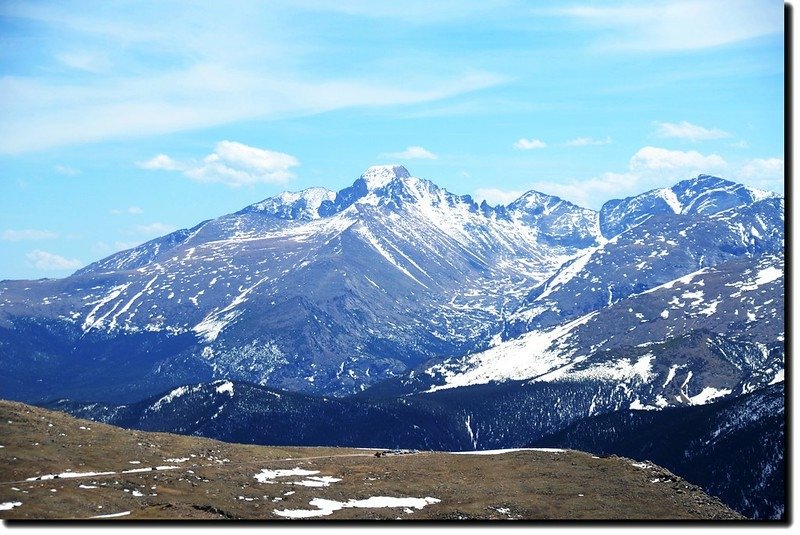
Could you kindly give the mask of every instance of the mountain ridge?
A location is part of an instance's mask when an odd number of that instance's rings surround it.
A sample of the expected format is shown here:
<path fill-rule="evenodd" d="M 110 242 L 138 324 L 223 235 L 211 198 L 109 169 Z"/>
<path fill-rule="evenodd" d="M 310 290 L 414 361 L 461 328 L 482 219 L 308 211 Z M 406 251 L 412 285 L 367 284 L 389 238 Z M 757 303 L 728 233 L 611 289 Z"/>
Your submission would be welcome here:
<path fill-rule="evenodd" d="M 160 238 L 96 262 L 65 279 L 0 283 L 0 341 L 19 343 L 21 325 L 26 325 L 25 335 L 46 339 L 37 373 L 22 370 L 1 389 L 14 392 L 17 385 L 44 381 L 59 385 L 77 384 L 57 370 L 88 357 L 80 382 L 89 388 L 92 365 L 106 369 L 111 356 L 95 348 L 111 338 L 140 366 L 141 397 L 180 382 L 227 378 L 303 392 L 347 396 L 413 370 L 428 361 L 475 354 L 525 334 L 552 329 L 701 269 L 737 259 L 782 254 L 783 198 L 707 175 L 632 197 L 598 212 L 532 190 L 506 206 L 478 205 L 471 197 L 455 195 L 427 180 L 414 177 L 403 166 L 376 166 L 337 193 L 321 188 L 280 194 L 240 210 Z M 611 224 L 625 230 L 609 239 L 602 234 Z M 3 358 L 27 358 L 14 350 Z M 52 343 L 54 332 L 67 343 Z M 649 207 L 655 198 L 660 203 L 654 213 Z M 673 209 L 663 198 L 670 190 Z"/>
<path fill-rule="evenodd" d="M 334 216 L 370 194 L 383 198 L 386 194 L 386 188 L 393 183 L 401 184 L 388 194 L 390 198 L 409 183 L 405 179 L 420 181 L 444 192 L 450 202 L 456 198 L 488 216 L 523 219 L 540 214 L 546 217 L 559 207 L 581 211 L 587 219 L 597 219 L 588 226 L 593 228 L 581 237 L 591 242 L 590 238 L 610 238 L 636 225 L 645 216 L 640 213 L 643 200 L 650 199 L 654 204 L 647 209 L 649 214 L 671 210 L 677 214 L 687 214 L 699 199 L 693 197 L 693 187 L 700 187 L 702 197 L 714 192 L 721 192 L 753 201 L 781 196 L 777 193 L 761 190 L 709 175 L 699 174 L 697 178 L 680 181 L 670 188 L 657 188 L 632 197 L 606 201 L 598 211 L 581 207 L 563 199 L 532 189 L 506 205 L 490 205 L 484 201 L 479 205 L 468 195 L 457 195 L 437 186 L 430 181 L 414 177 L 402 165 L 377 165 L 369 168 L 351 185 L 336 192 L 323 187 L 315 186 L 297 192 L 285 191 L 248 206 L 230 215 L 260 212 L 281 219 L 306 221 Z M 91 271 L 94 264 L 105 264 L 113 257 L 154 242 L 182 243 L 211 220 L 207 220 L 189 229 L 181 229 L 128 250 L 118 252 L 78 270 L 75 275 Z M 698 209 L 709 208 L 708 203 Z M 381 202 L 373 199 L 369 204 Z M 734 186 L 734 193 L 728 191 Z"/>

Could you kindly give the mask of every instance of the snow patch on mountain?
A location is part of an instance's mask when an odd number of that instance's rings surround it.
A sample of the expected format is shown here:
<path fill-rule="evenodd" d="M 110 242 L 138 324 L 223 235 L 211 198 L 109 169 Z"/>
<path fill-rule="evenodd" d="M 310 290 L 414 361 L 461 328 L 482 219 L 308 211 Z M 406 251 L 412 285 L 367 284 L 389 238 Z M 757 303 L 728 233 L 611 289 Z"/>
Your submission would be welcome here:
<path fill-rule="evenodd" d="M 536 299 L 536 301 L 542 300 L 571 280 L 583 271 L 589 261 L 598 248 L 592 248 L 558 271 L 558 273 L 549 281 L 548 281 L 544 290 Z"/>
<path fill-rule="evenodd" d="M 575 350 L 564 351 L 563 342 L 572 330 L 592 319 L 598 312 L 594 312 L 550 330 L 529 332 L 517 338 L 500 344 L 485 351 L 436 365 L 425 370 L 428 375 L 442 378 L 444 383 L 430 388 L 428 392 L 463 386 L 505 381 L 530 379 L 547 373 L 568 363 Z M 556 346 L 556 342 L 563 343 Z"/>
<path fill-rule="evenodd" d="M 207 343 L 213 342 L 219 335 L 222 330 L 243 312 L 236 308 L 246 301 L 248 295 L 252 292 L 260 285 L 269 279 L 269 277 L 264 277 L 253 285 L 240 291 L 240 293 L 225 307 L 220 310 L 215 310 L 209 314 L 199 323 L 192 328 L 197 335 Z"/>
<path fill-rule="evenodd" d="M 697 395 L 688 397 L 692 405 L 702 405 L 710 403 L 716 399 L 724 397 L 732 393 L 732 389 L 719 389 L 709 386 L 705 386 L 701 392 Z"/>
<path fill-rule="evenodd" d="M 360 236 L 379 253 L 391 265 L 420 285 L 428 289 L 428 287 L 411 273 L 396 259 L 373 233 L 365 226 L 359 226 L 354 231 Z M 395 248 L 395 251 L 403 256 L 408 260 L 408 258 Z M 414 264 L 417 269 L 422 270 Z"/>
<path fill-rule="evenodd" d="M 399 497 L 375 496 L 365 499 L 351 499 L 345 502 L 320 498 L 314 498 L 308 503 L 317 509 L 295 509 L 273 510 L 274 515 L 289 518 L 310 518 L 330 515 L 339 510 L 347 508 L 404 508 L 408 514 L 413 509 L 422 509 L 428 505 L 440 502 L 440 500 L 432 497 L 417 498 L 413 497 Z"/>
<path fill-rule="evenodd" d="M 234 394 L 234 384 L 230 381 L 222 381 L 214 384 L 216 384 L 215 392 L 219 394 L 224 393 L 228 393 L 232 398 Z"/>
<path fill-rule="evenodd" d="M 592 365 L 582 369 L 575 369 L 576 361 L 550 373 L 533 379 L 537 382 L 549 382 L 559 380 L 597 380 L 622 383 L 638 382 L 642 383 L 652 380 L 652 363 L 655 357 L 652 353 L 648 353 L 634 361 L 627 358 Z"/>
<path fill-rule="evenodd" d="M 748 291 L 756 288 L 762 285 L 775 281 L 783 276 L 783 271 L 773 266 L 769 266 L 759 271 L 752 285 L 743 286 L 742 289 Z"/>
<path fill-rule="evenodd" d="M 132 283 L 125 283 L 113 287 L 105 296 L 96 301 L 87 304 L 96 306 L 87 314 L 82 327 L 83 331 L 86 332 L 92 329 L 102 329 L 105 318 L 115 310 L 121 302 L 117 302 L 112 309 L 97 319 L 96 316 L 102 307 L 110 303 L 119 297 L 128 287 Z"/>
<path fill-rule="evenodd" d="M 668 188 L 664 188 L 659 190 L 656 190 L 655 195 L 656 195 L 663 199 L 676 215 L 682 212 L 683 208 L 681 204 L 673 190 Z"/>
<path fill-rule="evenodd" d="M 159 399 L 150 407 L 148 407 L 148 411 L 153 412 L 159 411 L 164 405 L 172 403 L 176 399 L 188 394 L 196 392 L 202 389 L 202 385 L 197 385 L 193 387 L 183 386 L 174 389 Z"/>
<path fill-rule="evenodd" d="M 158 279 L 158 275 L 155 275 L 151 280 L 147 282 L 143 289 L 136 294 L 112 317 L 110 322 L 108 326 L 109 331 L 113 330 L 117 324 L 117 319 L 123 314 L 128 311 L 135 302 L 144 294 L 150 289 L 154 282 Z M 136 313 L 134 312 L 131 317 Z"/>
<path fill-rule="evenodd" d="M 743 281 L 729 285 L 738 289 L 738 291 L 729 296 L 733 298 L 742 296 L 742 292 L 753 291 L 764 285 L 771 283 L 783 277 L 783 270 L 773 266 L 768 266 L 759 270 L 755 276 Z"/>
<path fill-rule="evenodd" d="M 782 369 L 778 371 L 770 382 L 770 385 L 785 381 L 784 380 L 784 369 Z"/>
<path fill-rule="evenodd" d="M 693 279 L 708 272 L 710 268 L 701 268 L 701 269 L 677 278 L 644 291 L 639 294 L 634 294 L 634 298 L 637 295 L 644 295 L 658 292 L 659 290 L 672 289 L 676 284 L 687 285 L 691 284 Z"/>

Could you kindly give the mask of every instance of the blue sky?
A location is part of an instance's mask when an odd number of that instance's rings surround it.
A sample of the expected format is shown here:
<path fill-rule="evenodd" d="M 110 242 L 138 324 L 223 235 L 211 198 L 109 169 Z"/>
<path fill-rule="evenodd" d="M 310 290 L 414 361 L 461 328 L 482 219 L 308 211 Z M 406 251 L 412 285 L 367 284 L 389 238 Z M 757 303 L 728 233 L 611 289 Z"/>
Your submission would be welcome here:
<path fill-rule="evenodd" d="M 532 188 L 596 209 L 608 200 L 671 184 L 704 172 L 782 193 L 784 161 L 784 69 L 783 2 L 760 0 L 563 1 L 543 2 L 467 0 L 395 2 L 280 0 L 269 2 L 2 2 L 0 15 L 0 279 L 62 277 L 85 264 L 179 228 L 234 211 L 284 190 L 321 186 L 336 190 L 351 184 L 370 164 L 397 163 L 453 192 L 504 204 Z"/>

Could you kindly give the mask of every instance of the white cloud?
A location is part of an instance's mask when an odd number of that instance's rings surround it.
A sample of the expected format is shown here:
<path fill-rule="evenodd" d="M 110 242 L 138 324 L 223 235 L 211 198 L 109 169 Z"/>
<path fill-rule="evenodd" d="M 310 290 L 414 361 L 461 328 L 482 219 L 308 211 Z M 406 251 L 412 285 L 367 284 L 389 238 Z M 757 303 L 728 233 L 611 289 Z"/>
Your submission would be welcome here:
<path fill-rule="evenodd" d="M 201 166 L 185 169 L 184 175 L 194 180 L 202 182 L 215 182 L 222 183 L 231 187 L 237 187 L 259 183 L 285 183 L 295 176 L 288 169 L 299 165 L 299 161 L 295 157 L 288 154 L 248 146 L 240 143 L 228 141 L 221 141 L 216 145 L 215 152 L 205 157 Z"/>
<path fill-rule="evenodd" d="M 757 188 L 776 192 L 780 193 L 784 193 L 785 183 L 785 169 L 784 160 L 779 158 L 768 158 L 746 160 L 736 175 L 737 179 Z"/>
<path fill-rule="evenodd" d="M 53 239 L 59 237 L 58 233 L 46 230 L 25 229 L 23 230 L 5 230 L 0 233 L 0 240 L 7 241 L 25 241 L 38 240 Z"/>
<path fill-rule="evenodd" d="M 744 140 L 738 140 L 740 141 L 730 143 L 729 146 L 736 148 L 743 148 L 741 149 L 749 148 L 749 144 Z"/>
<path fill-rule="evenodd" d="M 1 76 L 0 153 L 13 154 L 66 145 L 165 134 L 244 121 L 284 119 L 355 107 L 377 107 L 429 103 L 507 83 L 508 77 L 457 64 L 425 71 L 407 57 L 402 64 L 365 69 L 330 68 L 329 55 L 320 53 L 327 36 L 324 32 L 312 38 L 305 29 L 307 23 L 292 23 L 292 7 L 267 5 L 240 6 L 236 11 L 213 6 L 193 10 L 177 4 L 150 9 L 110 10 L 88 9 L 80 13 L 58 5 L 15 4 L 2 13 L 11 19 L 35 20 L 44 32 L 57 32 L 68 52 L 27 73 Z M 87 40 L 99 41 L 110 50 L 101 54 L 82 52 Z M 35 32 L 22 43 L 35 48 L 43 34 Z M 76 70 L 68 77 L 52 76 L 66 65 Z M 181 18 L 177 25 L 171 12 Z M 339 29 L 328 29 L 336 37 Z"/>
<path fill-rule="evenodd" d="M 75 259 L 68 259 L 58 255 L 41 250 L 35 250 L 25 254 L 28 261 L 36 268 L 40 270 L 51 271 L 77 269 L 83 265 L 82 261 Z"/>
<path fill-rule="evenodd" d="M 462 63 L 438 64 L 436 69 L 420 69 L 417 48 L 399 50 L 390 61 L 353 61 L 350 51 L 360 52 L 361 43 L 341 41 L 343 26 L 326 24 L 311 1 L 314 17 L 303 10 L 298 12 L 294 2 L 241 3 L 236 9 L 213 3 L 198 10 L 180 3 L 120 5 L 112 9 L 89 6 L 79 11 L 62 2 L 3 2 L 2 14 L 10 24 L 33 30 L 19 33 L 16 45 L 22 51 L 39 49 L 39 53 L 20 56 L 36 62 L 0 78 L 0 153 L 12 154 L 73 144 L 158 135 L 245 121 L 284 119 L 356 107 L 380 107 L 434 102 L 506 83 L 509 78 Z M 413 18 L 407 5 L 388 10 Z M 380 11 L 373 3 L 363 5 L 363 12 Z M 51 58 L 46 55 L 50 49 L 57 50 Z M 423 11 L 431 7 L 420 1 Z M 385 57 L 378 46 L 377 57 Z"/>
<path fill-rule="evenodd" d="M 783 31 L 783 4 L 779 2 L 765 2 L 761 0 L 655 0 L 645 3 L 618 3 L 609 5 L 568 7 L 556 11 L 578 21 L 608 32 L 595 43 L 596 48 L 606 50 L 660 51 L 699 49 L 735 43 L 762 36 L 778 34 Z"/>
<path fill-rule="evenodd" d="M 480 188 L 475 191 L 474 198 L 479 203 L 484 200 L 489 204 L 495 206 L 508 204 L 518 199 L 525 192 L 514 190 L 503 190 L 495 188 Z"/>
<path fill-rule="evenodd" d="M 535 139 L 528 139 L 522 138 L 514 143 L 514 147 L 521 150 L 541 149 L 547 147 L 546 143 L 542 142 L 541 140 Z"/>
<path fill-rule="evenodd" d="M 438 159 L 437 155 L 420 146 L 409 146 L 404 151 L 391 153 L 385 153 L 383 156 L 400 159 Z"/>
<path fill-rule="evenodd" d="M 779 179 L 783 181 L 784 175 L 784 160 L 779 158 L 770 158 L 766 159 L 754 159 L 746 161 L 738 173 L 738 177 L 742 179 L 771 180 Z"/>
<path fill-rule="evenodd" d="M 131 206 L 125 209 L 113 209 L 109 212 L 114 215 L 119 215 L 126 214 L 135 215 L 142 214 L 143 210 L 139 207 L 135 206 Z"/>
<path fill-rule="evenodd" d="M 148 160 L 140 162 L 136 162 L 136 166 L 142 169 L 151 170 L 164 170 L 175 171 L 185 169 L 184 165 L 177 162 L 165 154 L 159 154 Z"/>
<path fill-rule="evenodd" d="M 212 65 L 193 65 L 185 71 L 171 72 L 156 77 L 106 78 L 93 85 L 61 87 L 36 78 L 8 77 L 0 78 L 0 94 L 4 95 L 4 113 L 0 115 L 0 153 L 13 154 L 72 144 L 171 133 L 255 119 L 267 120 L 309 115 L 346 108 L 391 106 L 431 102 L 504 83 L 508 78 L 486 73 L 474 73 L 443 79 L 422 81 L 412 86 L 398 87 L 394 79 L 383 81 L 375 78 L 310 81 L 299 75 L 260 74 L 230 66 Z"/>
<path fill-rule="evenodd" d="M 600 140 L 589 137 L 579 137 L 568 141 L 564 143 L 565 146 L 576 147 L 588 146 L 595 145 L 604 145 L 612 143 L 612 139 L 608 136 L 605 138 Z"/>
<path fill-rule="evenodd" d="M 699 173 L 712 173 L 726 168 L 727 164 L 723 158 L 716 154 L 704 155 L 696 151 L 678 151 L 648 146 L 641 149 L 630 159 L 629 166 L 631 171 L 640 173 L 651 172 L 661 173 L 666 178 L 671 175 L 685 178 L 687 174 L 691 175 Z"/>
<path fill-rule="evenodd" d="M 299 164 L 298 159 L 289 154 L 253 147 L 240 143 L 226 140 L 216 144 L 214 152 L 205 157 L 201 162 L 179 162 L 164 154 L 160 154 L 147 161 L 137 162 L 137 166 L 144 169 L 155 170 L 181 171 L 183 175 L 195 181 L 209 183 L 221 183 L 231 187 L 237 187 L 262 183 L 286 183 L 295 176 L 289 170 Z"/>
<path fill-rule="evenodd" d="M 54 166 L 54 170 L 59 173 L 63 175 L 70 176 L 76 176 L 80 174 L 80 170 L 73 167 L 66 165 L 58 164 Z"/>
<path fill-rule="evenodd" d="M 681 121 L 680 123 L 656 122 L 653 124 L 657 127 L 655 135 L 662 138 L 673 138 L 686 139 L 692 141 L 697 141 L 719 139 L 731 137 L 729 133 L 716 128 L 709 129 L 704 127 L 692 124 L 686 121 Z"/>
<path fill-rule="evenodd" d="M 173 225 L 159 222 L 156 222 L 145 225 L 138 225 L 133 228 L 135 233 L 143 235 L 162 235 L 170 233 L 178 229 Z"/>

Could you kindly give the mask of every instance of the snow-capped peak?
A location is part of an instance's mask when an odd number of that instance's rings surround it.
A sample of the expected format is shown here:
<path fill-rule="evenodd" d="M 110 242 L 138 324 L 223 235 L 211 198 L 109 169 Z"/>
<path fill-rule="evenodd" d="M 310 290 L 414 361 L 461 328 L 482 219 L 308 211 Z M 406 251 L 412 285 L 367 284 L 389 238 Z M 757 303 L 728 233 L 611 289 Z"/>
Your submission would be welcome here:
<path fill-rule="evenodd" d="M 286 191 L 258 203 L 252 205 L 243 211 L 265 212 L 284 219 L 316 219 L 320 217 L 319 209 L 324 201 L 334 201 L 336 193 L 325 188 L 313 187 L 297 192 Z"/>
<path fill-rule="evenodd" d="M 779 194 L 757 189 L 709 175 L 701 175 L 696 178 L 680 182 L 671 188 L 682 205 L 682 213 L 713 213 L 734 207 L 752 203 L 766 198 L 779 197 Z"/>
<path fill-rule="evenodd" d="M 304 199 L 307 208 L 312 209 L 317 209 L 323 201 L 327 200 L 331 201 L 335 199 L 336 193 L 325 188 L 319 187 L 313 187 L 297 192 L 293 192 L 285 191 L 274 197 L 286 204 L 290 204 Z"/>
<path fill-rule="evenodd" d="M 519 203 L 524 204 L 528 206 L 537 205 L 542 205 L 546 204 L 554 199 L 561 200 L 552 196 L 533 190 L 532 190 L 525 193 L 516 200 L 513 204 Z"/>
<path fill-rule="evenodd" d="M 508 205 L 508 209 L 513 210 L 523 209 L 528 211 L 532 210 L 542 212 L 547 215 L 554 209 L 564 202 L 562 199 L 533 190 L 525 193 L 512 203 Z"/>
<path fill-rule="evenodd" d="M 369 191 L 375 190 L 385 186 L 396 178 L 409 178 L 410 174 L 406 168 L 400 165 L 382 165 L 378 166 L 371 166 L 360 177 L 366 184 Z"/>

